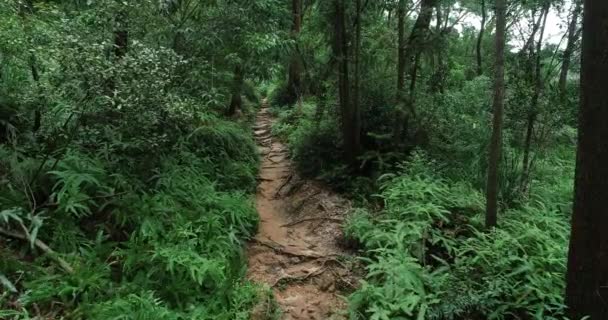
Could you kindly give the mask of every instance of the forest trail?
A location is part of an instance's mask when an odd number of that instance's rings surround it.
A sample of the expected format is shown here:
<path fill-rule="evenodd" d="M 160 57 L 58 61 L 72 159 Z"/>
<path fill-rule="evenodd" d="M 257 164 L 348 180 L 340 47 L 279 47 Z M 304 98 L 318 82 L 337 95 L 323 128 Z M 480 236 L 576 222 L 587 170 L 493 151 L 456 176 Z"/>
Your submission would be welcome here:
<path fill-rule="evenodd" d="M 268 102 L 264 100 L 256 119 L 255 134 L 262 158 L 256 202 L 256 206 L 260 216 L 260 223 L 258 233 L 248 250 L 248 278 L 256 282 L 267 284 L 272 290 L 282 312 L 282 319 L 345 319 L 346 304 L 341 295 L 345 291 L 351 291 L 357 281 L 350 270 L 352 259 L 344 258 L 349 256 L 340 245 L 342 237 L 341 224 L 350 209 L 350 203 L 313 181 L 301 179 L 296 174 L 288 155 L 287 149 L 279 140 L 272 138 L 271 129 L 273 120 L 268 108 Z M 262 304 L 253 312 L 252 319 L 265 319 L 270 306 Z"/>

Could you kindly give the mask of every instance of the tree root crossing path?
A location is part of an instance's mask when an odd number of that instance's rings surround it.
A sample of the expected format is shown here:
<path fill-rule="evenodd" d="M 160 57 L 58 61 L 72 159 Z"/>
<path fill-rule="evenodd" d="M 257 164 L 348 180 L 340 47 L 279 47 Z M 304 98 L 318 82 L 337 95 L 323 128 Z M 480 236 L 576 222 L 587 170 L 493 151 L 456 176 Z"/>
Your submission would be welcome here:
<path fill-rule="evenodd" d="M 300 178 L 295 172 L 285 146 L 271 135 L 271 127 L 273 120 L 265 99 L 256 119 L 255 134 L 262 158 L 258 189 L 256 197 L 256 206 L 260 216 L 260 223 L 258 233 L 248 247 L 248 278 L 256 282 L 265 284 L 271 288 L 282 314 L 281 319 L 346 319 L 346 304 L 344 298 L 358 282 L 352 271 L 355 264 L 353 257 L 341 246 L 343 236 L 340 225 L 351 208 L 350 202 L 333 193 L 317 182 Z M 273 302 L 260 303 L 253 312 L 252 319 L 266 319 Z"/>

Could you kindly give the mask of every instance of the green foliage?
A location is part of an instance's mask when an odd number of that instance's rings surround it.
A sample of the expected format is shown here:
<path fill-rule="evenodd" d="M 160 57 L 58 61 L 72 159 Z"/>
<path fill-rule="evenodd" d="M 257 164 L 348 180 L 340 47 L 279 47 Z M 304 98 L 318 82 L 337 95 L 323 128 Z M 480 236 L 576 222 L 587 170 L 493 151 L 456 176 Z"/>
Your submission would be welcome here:
<path fill-rule="evenodd" d="M 352 319 L 563 319 L 564 266 L 572 192 L 578 87 L 570 80 L 564 93 L 555 91 L 555 71 L 559 68 L 560 46 L 551 45 L 507 56 L 507 88 L 500 181 L 500 227 L 489 232 L 481 229 L 491 121 L 491 71 L 493 36 L 490 27 L 481 41 L 483 76 L 477 76 L 471 53 L 477 42 L 478 30 L 459 21 L 466 10 L 479 14 L 481 7 L 476 1 L 440 1 L 433 14 L 444 13 L 444 25 L 432 25 L 421 49 L 412 71 L 405 78 L 412 108 L 401 136 L 394 136 L 396 115 L 403 106 L 397 99 L 396 45 L 397 33 L 395 1 L 365 1 L 358 21 L 354 1 L 344 1 L 348 57 L 333 57 L 335 9 L 331 1 L 304 1 L 304 22 L 300 34 L 292 33 L 289 3 L 277 0 L 191 1 L 59 1 L 41 0 L 0 2 L 0 248 L 0 319 L 247 319 L 260 298 L 270 300 L 270 293 L 244 280 L 243 244 L 258 227 L 253 201 L 259 158 L 250 127 L 261 98 L 268 98 L 278 118 L 272 132 L 286 141 L 298 170 L 307 176 L 318 178 L 371 207 L 357 210 L 346 227 L 346 235 L 360 246 L 368 275 L 349 300 Z M 348 60 L 351 106 L 359 100 L 362 150 L 356 166 L 344 163 L 336 76 L 341 58 Z M 288 62 L 296 52 L 302 63 L 303 103 L 294 105 L 285 80 L 273 79 L 287 70 L 276 61 Z M 525 133 L 530 115 L 535 115 L 529 184 L 522 180 Z M 534 20 L 542 1 L 513 2 L 513 19 Z M 536 57 L 540 57 L 543 88 L 534 110 L 532 106 L 536 86 L 532 69 Z M 244 98 L 240 118 L 223 118 L 231 96 Z M 267 318 L 278 318 L 275 305 L 267 300 Z M 362 27 L 360 52 L 355 44 L 355 27 Z M 409 34 L 417 13 L 404 19 Z M 558 0 L 549 3 L 563 9 Z"/>
<path fill-rule="evenodd" d="M 298 97 L 294 97 L 289 93 L 287 81 L 278 82 L 270 93 L 269 98 L 270 105 L 285 108 L 289 108 L 293 107 Z"/>
<path fill-rule="evenodd" d="M 257 149 L 251 136 L 243 134 L 243 128 L 231 122 L 219 119 L 213 116 L 209 116 L 204 120 L 205 124 L 197 128 L 188 135 L 185 140 L 186 147 L 193 152 L 192 156 L 185 154 L 181 156 L 190 161 L 200 161 L 206 168 L 206 174 L 211 178 L 217 181 L 221 189 L 253 191 L 256 185 L 256 176 L 258 161 Z"/>
<path fill-rule="evenodd" d="M 360 289 L 350 297 L 351 315 L 355 318 L 391 319 L 400 317 L 406 319 L 458 319 L 482 316 L 489 319 L 509 319 L 513 317 L 527 317 L 535 319 L 562 319 L 564 310 L 563 299 L 566 249 L 569 228 L 566 215 L 540 202 L 504 212 L 499 229 L 489 232 L 483 231 L 482 219 L 484 198 L 468 184 L 443 179 L 438 175 L 436 165 L 420 154 L 415 154 L 400 173 L 384 178 L 380 197 L 384 203 L 383 210 L 377 214 L 361 211 L 353 216 L 346 228 L 346 234 L 358 242 L 365 251 L 368 274 Z"/>
<path fill-rule="evenodd" d="M 178 1 L 165 8 L 162 3 L 103 0 L 83 2 L 34 1 L 32 9 L 24 2 L 0 3 L 0 60 L 0 234 L 2 245 L 0 249 L 0 319 L 60 318 L 78 319 L 248 319 L 252 307 L 268 292 L 244 280 L 245 259 L 242 245 L 257 230 L 257 217 L 251 195 L 257 183 L 258 152 L 250 132 L 251 117 L 259 100 L 253 81 L 273 73 L 269 65 L 250 61 L 281 50 L 281 5 L 275 0 L 235 3 L 198 3 L 189 7 Z M 246 101 L 242 119 L 235 121 L 222 117 L 231 92 L 232 71 L 237 63 L 248 65 L 242 93 Z M 124 56 L 117 55 L 116 34 L 125 27 L 128 44 Z M 223 28 L 224 33 L 211 33 L 219 17 L 229 17 L 233 28 Z M 270 14 L 263 22 L 244 12 L 245 7 L 260 15 Z"/>
<path fill-rule="evenodd" d="M 277 113 L 278 119 L 273 126 L 272 132 L 287 142 L 292 158 L 295 162 L 300 173 L 306 176 L 320 179 L 340 191 L 347 191 L 354 195 L 360 194 L 362 198 L 373 190 L 371 180 L 364 177 L 353 178 L 352 169 L 344 162 L 340 151 L 342 147 L 339 128 L 334 118 L 324 116 L 319 109 L 323 107 L 312 101 L 304 101 L 301 107 L 295 106 L 290 109 L 274 109 Z"/>

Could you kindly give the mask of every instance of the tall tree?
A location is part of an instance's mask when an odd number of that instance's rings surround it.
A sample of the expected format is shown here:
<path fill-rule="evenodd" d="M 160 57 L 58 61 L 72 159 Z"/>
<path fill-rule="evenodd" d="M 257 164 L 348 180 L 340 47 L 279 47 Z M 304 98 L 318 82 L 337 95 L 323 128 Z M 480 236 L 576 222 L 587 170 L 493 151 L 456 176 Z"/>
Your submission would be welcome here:
<path fill-rule="evenodd" d="M 32 0 L 28 0 L 18 3 L 19 15 L 22 19 L 23 22 L 26 26 L 26 20 L 28 16 L 32 15 L 36 12 L 35 7 Z M 37 65 L 37 61 L 36 56 L 32 51 L 29 55 L 29 66 L 31 74 L 33 80 L 36 84 L 39 91 L 41 90 L 40 81 L 40 74 Z M 42 110 L 42 106 L 38 103 L 34 111 L 34 122 L 32 130 L 33 132 L 37 132 L 41 126 Z"/>
<path fill-rule="evenodd" d="M 540 21 L 540 34 L 532 56 L 534 60 L 534 70 L 533 75 L 534 89 L 528 111 L 522 164 L 522 174 L 520 186 L 522 193 L 527 193 L 529 185 L 530 173 L 532 169 L 532 160 L 531 158 L 533 137 L 535 129 L 535 126 L 539 111 L 538 108 L 544 85 L 542 72 L 542 61 L 541 54 L 547 19 L 551 5 L 550 2 L 546 2 L 541 9 Z"/>
<path fill-rule="evenodd" d="M 360 148 L 361 114 L 360 97 L 361 99 L 361 46 L 362 16 L 363 12 L 362 0 L 356 0 L 355 26 L 354 53 L 354 95 L 353 99 L 354 125 L 356 126 L 354 129 L 356 135 L 355 137 L 356 141 L 354 142 L 358 150 Z"/>
<path fill-rule="evenodd" d="M 438 92 L 443 93 L 445 89 L 445 81 L 447 70 L 447 66 L 445 57 L 447 54 L 448 41 L 446 41 L 446 36 L 450 31 L 443 26 L 444 20 L 440 1 L 438 2 L 436 8 L 436 24 L 435 29 L 436 45 L 436 64 L 433 62 L 434 66 L 433 84 L 431 88 L 433 92 Z M 432 57 L 434 62 L 434 57 Z"/>
<path fill-rule="evenodd" d="M 582 11 L 582 0 L 575 0 L 573 4 L 574 10 L 573 8 L 568 28 L 567 41 L 567 45 L 564 51 L 563 56 L 558 87 L 559 87 L 560 94 L 564 97 L 566 90 L 567 80 L 571 62 L 572 57 L 579 34 L 577 30 L 579 17 Z"/>
<path fill-rule="evenodd" d="M 395 123 L 393 135 L 396 144 L 400 144 L 402 135 L 408 124 L 410 118 L 415 116 L 415 108 L 413 98 L 416 82 L 416 74 L 419 58 L 427 39 L 430 23 L 432 19 L 433 10 L 436 6 L 438 0 L 421 0 L 420 7 L 420 12 L 417 18 L 407 41 L 404 45 L 399 44 L 402 57 L 400 57 L 402 65 L 398 62 L 398 72 L 404 71 L 405 73 L 410 75 L 410 80 L 409 93 L 406 93 L 403 87 L 397 93 L 398 100 L 397 107 L 397 115 L 395 118 Z M 400 85 L 398 80 L 398 90 Z"/>
<path fill-rule="evenodd" d="M 342 132 L 344 147 L 344 154 L 347 162 L 354 166 L 360 150 L 360 136 L 357 111 L 353 106 L 351 95 L 350 69 L 349 62 L 350 57 L 349 48 L 348 33 L 346 27 L 346 11 L 345 0 L 334 0 L 334 37 L 333 50 L 336 57 L 338 69 L 338 85 Z"/>
<path fill-rule="evenodd" d="M 501 154 L 502 134 L 502 124 L 504 101 L 505 82 L 504 77 L 504 65 L 505 61 L 504 54 L 505 50 L 506 24 L 506 0 L 497 0 L 495 9 L 496 19 L 496 28 L 495 45 L 496 49 L 495 58 L 494 93 L 493 104 L 493 128 L 489 153 L 489 161 L 487 183 L 486 226 L 491 228 L 497 224 L 498 194 L 499 188 L 498 173 Z"/>
<path fill-rule="evenodd" d="M 235 66 L 234 72 L 231 91 L 231 100 L 230 105 L 228 111 L 228 115 L 236 115 L 238 110 L 242 109 L 243 100 L 242 97 L 242 93 L 244 82 L 244 72 L 243 67 L 240 63 Z"/>
<path fill-rule="evenodd" d="M 292 38 L 296 44 L 292 54 L 291 55 L 291 60 L 289 65 L 289 69 L 287 89 L 289 97 L 294 101 L 298 99 L 302 93 L 301 72 L 302 74 L 302 63 L 297 46 L 298 37 L 301 31 L 302 25 L 302 4 L 301 0 L 292 0 L 292 21 L 293 19 L 292 28 Z"/>
<path fill-rule="evenodd" d="M 584 316 L 589 316 L 593 319 L 605 319 L 608 314 L 608 272 L 608 218 L 608 145 L 608 127 L 605 122 L 608 117 L 608 93 L 605 86 L 608 81 L 608 61 L 607 57 L 608 41 L 608 29 L 605 24 L 608 19 L 608 1 L 585 0 L 584 6 L 581 87 L 578 144 L 575 181 L 575 190 L 567 276 L 566 301 L 571 319 L 580 319 Z"/>
<path fill-rule="evenodd" d="M 399 0 L 397 11 L 397 17 L 398 21 L 397 25 L 398 31 L 398 51 L 397 53 L 398 57 L 397 72 L 397 94 L 396 92 L 397 99 L 397 103 L 401 101 L 404 90 L 405 82 L 405 66 L 406 68 L 405 59 L 405 51 L 406 47 L 405 38 L 405 24 L 406 4 L 406 0 Z"/>
<path fill-rule="evenodd" d="M 480 28 L 479 32 L 476 46 L 477 66 L 477 73 L 480 77 L 483 73 L 482 60 L 482 46 L 483 38 L 485 30 L 485 26 L 487 17 L 485 4 L 485 0 L 481 0 L 481 17 Z"/>

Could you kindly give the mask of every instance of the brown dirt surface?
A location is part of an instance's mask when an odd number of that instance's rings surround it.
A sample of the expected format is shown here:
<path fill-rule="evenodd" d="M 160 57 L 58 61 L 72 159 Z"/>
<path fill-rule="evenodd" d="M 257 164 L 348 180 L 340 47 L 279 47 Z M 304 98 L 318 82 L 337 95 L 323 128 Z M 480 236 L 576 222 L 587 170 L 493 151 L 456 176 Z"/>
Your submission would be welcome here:
<path fill-rule="evenodd" d="M 358 281 L 353 271 L 355 264 L 353 257 L 341 245 L 343 237 L 341 225 L 351 208 L 351 203 L 332 192 L 317 182 L 300 178 L 294 170 L 285 146 L 271 135 L 272 117 L 268 109 L 267 101 L 263 101 L 262 107 L 257 116 L 254 132 L 263 159 L 260 170 L 259 183 L 256 199 L 256 206 L 261 219 L 258 234 L 250 244 L 248 250 L 248 278 L 256 282 L 269 285 L 282 312 L 282 319 L 346 319 L 346 304 L 344 296 L 353 290 Z M 264 318 L 253 313 L 252 318 L 260 320 Z"/>

